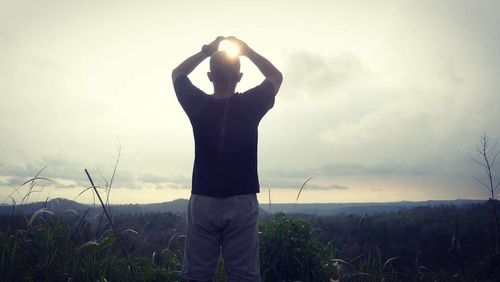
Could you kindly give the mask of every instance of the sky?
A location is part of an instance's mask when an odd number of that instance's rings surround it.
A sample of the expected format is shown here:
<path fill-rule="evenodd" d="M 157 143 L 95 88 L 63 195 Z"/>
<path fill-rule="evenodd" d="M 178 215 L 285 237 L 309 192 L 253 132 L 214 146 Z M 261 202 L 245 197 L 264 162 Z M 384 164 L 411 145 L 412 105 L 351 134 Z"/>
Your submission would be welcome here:
<path fill-rule="evenodd" d="M 486 131 L 492 144 L 500 139 L 500 1 L 423 0 L 417 1 L 281 1 L 70 1 L 0 0 L 0 203 L 20 202 L 29 189 L 28 185 L 18 187 L 43 169 L 39 176 L 52 180 L 39 180 L 26 202 L 62 197 L 83 202 L 93 201 L 89 190 L 78 196 L 90 184 L 83 169 L 87 169 L 100 186 L 110 181 L 117 158 L 118 164 L 110 196 L 111 203 L 154 203 L 189 197 L 194 145 L 190 123 L 176 99 L 170 77 L 172 69 L 217 36 L 237 36 L 281 70 L 285 78 L 274 106 L 260 123 L 258 160 L 261 188 L 260 203 L 295 202 L 301 184 L 312 176 L 300 196 L 299 203 L 332 202 L 383 202 L 405 200 L 488 198 L 488 193 L 471 176 L 483 177 L 484 173 L 472 160 L 479 137 Z M 236 89 L 241 92 L 260 83 L 264 78 L 248 59 L 242 58 L 243 79 Z M 195 85 L 212 94 L 212 87 L 206 76 L 209 64 L 205 61 L 190 76 Z M 500 181 L 499 166 L 494 171 Z"/>

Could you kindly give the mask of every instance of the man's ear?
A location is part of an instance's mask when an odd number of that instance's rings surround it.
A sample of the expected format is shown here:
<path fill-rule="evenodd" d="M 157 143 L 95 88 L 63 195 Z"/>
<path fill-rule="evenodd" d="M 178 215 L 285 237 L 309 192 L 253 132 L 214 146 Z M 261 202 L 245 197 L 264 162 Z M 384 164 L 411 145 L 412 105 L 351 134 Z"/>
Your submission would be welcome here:
<path fill-rule="evenodd" d="M 207 72 L 207 74 L 209 81 L 213 82 L 213 77 L 211 72 Z"/>

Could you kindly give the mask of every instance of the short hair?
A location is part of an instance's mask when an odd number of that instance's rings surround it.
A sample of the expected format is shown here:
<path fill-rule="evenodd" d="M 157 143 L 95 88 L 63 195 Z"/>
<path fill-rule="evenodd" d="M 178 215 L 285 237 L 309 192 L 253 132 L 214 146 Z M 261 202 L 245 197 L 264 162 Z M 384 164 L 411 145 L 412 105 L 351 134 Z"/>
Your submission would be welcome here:
<path fill-rule="evenodd" d="M 233 79 L 238 77 L 240 70 L 240 61 L 238 57 L 233 57 L 229 56 L 226 52 L 218 51 L 211 55 L 210 62 L 210 70 L 213 76 L 213 80 L 216 82 L 228 82 Z"/>

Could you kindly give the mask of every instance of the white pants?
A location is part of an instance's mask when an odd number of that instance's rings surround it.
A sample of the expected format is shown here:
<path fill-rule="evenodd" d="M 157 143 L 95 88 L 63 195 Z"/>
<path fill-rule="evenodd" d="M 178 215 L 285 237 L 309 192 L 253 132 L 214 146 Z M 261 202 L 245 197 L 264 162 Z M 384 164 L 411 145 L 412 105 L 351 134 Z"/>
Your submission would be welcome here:
<path fill-rule="evenodd" d="M 184 279 L 204 281 L 213 279 L 219 256 L 222 254 L 227 281 L 261 281 L 259 259 L 258 223 L 259 207 L 256 194 L 239 195 L 226 198 L 216 198 L 192 194 L 189 202 L 187 214 L 187 226 L 183 266 L 181 275 Z"/>

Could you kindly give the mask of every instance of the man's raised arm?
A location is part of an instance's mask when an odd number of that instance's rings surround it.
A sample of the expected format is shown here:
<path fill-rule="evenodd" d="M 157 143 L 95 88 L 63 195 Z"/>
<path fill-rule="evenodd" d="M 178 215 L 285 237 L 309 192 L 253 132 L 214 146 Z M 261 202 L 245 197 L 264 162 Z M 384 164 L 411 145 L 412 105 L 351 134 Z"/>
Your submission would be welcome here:
<path fill-rule="evenodd" d="M 225 38 L 219 35 L 214 41 L 207 45 L 204 45 L 201 51 L 191 56 L 184 61 L 172 71 L 172 82 L 174 83 L 177 78 L 182 75 L 187 75 L 191 73 L 196 67 L 208 57 L 210 57 L 213 53 L 217 51 L 219 43 Z"/>
<path fill-rule="evenodd" d="M 235 37 L 228 37 L 228 39 L 233 41 L 240 45 L 241 50 L 241 54 L 247 57 L 259 70 L 264 76 L 266 80 L 270 81 L 273 85 L 275 89 L 275 93 L 276 95 L 281 85 L 283 80 L 283 76 L 281 72 L 268 60 L 261 55 L 256 52 L 252 49 L 245 43 Z"/>

